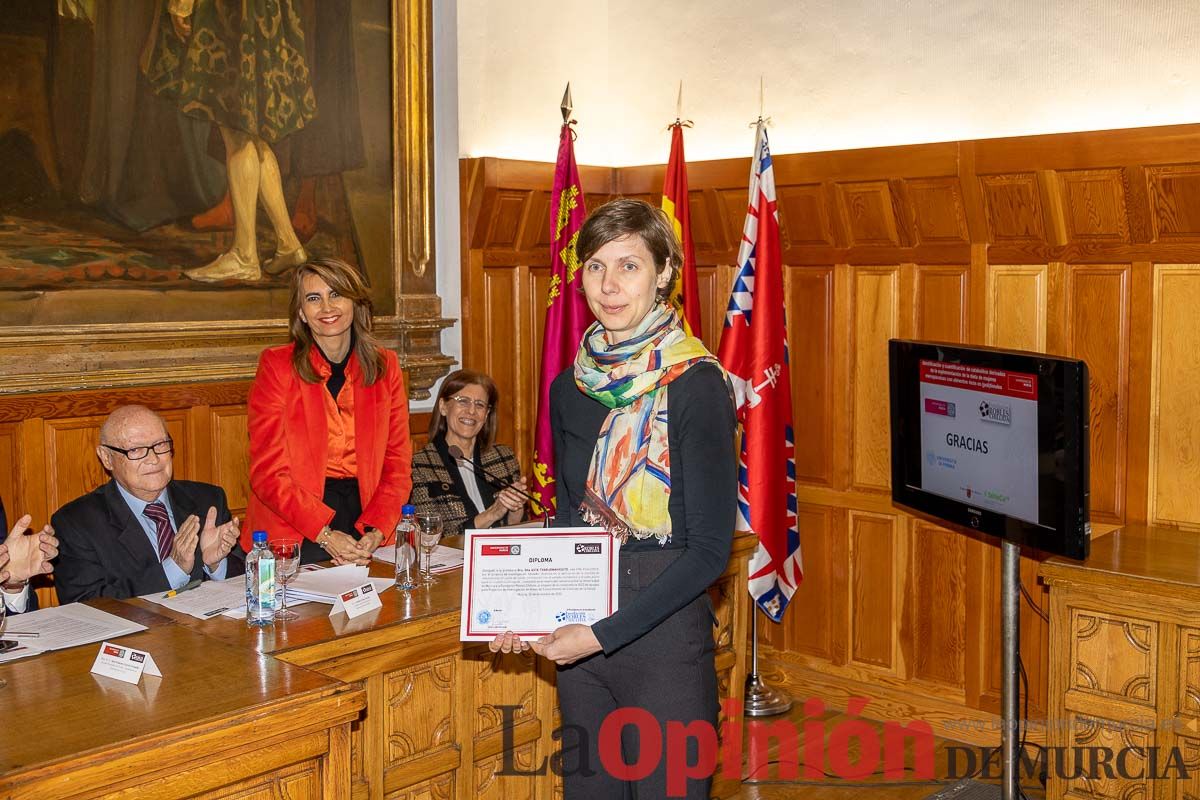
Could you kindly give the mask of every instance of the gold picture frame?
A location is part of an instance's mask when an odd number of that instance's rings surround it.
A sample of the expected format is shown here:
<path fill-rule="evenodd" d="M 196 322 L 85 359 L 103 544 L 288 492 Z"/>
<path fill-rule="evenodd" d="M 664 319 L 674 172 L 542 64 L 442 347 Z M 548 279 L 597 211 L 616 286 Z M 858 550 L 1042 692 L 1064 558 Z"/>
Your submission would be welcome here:
<path fill-rule="evenodd" d="M 0 395 L 73 389 L 248 380 L 263 348 L 286 341 L 287 291 L 285 278 L 266 285 L 192 284 L 175 269 L 166 283 L 139 285 L 132 270 L 109 279 L 104 275 L 88 284 L 47 287 L 19 285 L 3 278 L 21 273 L 10 261 L 5 272 L 4 230 L 0 230 L 0 387 Z M 408 374 L 410 397 L 428 397 L 428 388 L 454 361 L 440 352 L 440 331 L 453 322 L 440 316 L 434 255 L 432 73 L 432 0 L 356 0 L 336 7 L 354 15 L 354 54 L 360 98 L 377 135 L 386 125 L 385 138 L 375 142 L 363 124 L 368 167 L 381 163 L 371 155 L 391 154 L 386 171 L 363 169 L 352 179 L 341 175 L 345 196 L 333 195 L 344 204 L 352 229 L 344 232 L 372 286 L 377 330 L 382 340 L 397 351 Z M 62 9 L 89 5 L 59 3 L 58 36 L 67 28 L 97 21 L 62 19 Z M 27 48 L 36 59 L 37 41 L 25 34 Z M 42 229 L 43 241 L 54 245 L 54 234 Z M 151 3 L 165 9 L 167 0 L 144 0 Z M 387 96 L 387 112 L 383 114 L 379 100 Z M 6 134 L 0 114 L 0 138 Z M 391 78 L 380 86 L 380 74 Z M 297 4 L 322 0 L 292 0 Z"/>

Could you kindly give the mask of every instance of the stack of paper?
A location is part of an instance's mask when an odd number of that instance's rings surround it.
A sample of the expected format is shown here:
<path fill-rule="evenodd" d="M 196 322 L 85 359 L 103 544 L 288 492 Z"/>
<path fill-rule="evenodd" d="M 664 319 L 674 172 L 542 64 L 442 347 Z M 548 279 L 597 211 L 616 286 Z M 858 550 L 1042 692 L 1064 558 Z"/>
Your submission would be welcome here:
<path fill-rule="evenodd" d="M 141 599 L 164 606 L 169 609 L 189 615 L 199 619 L 209 619 L 225 612 L 239 609 L 244 615 L 246 586 L 244 575 L 221 581 L 205 581 L 198 586 L 178 593 L 170 597 L 160 592 L 142 596 Z"/>
<path fill-rule="evenodd" d="M 342 565 L 316 571 L 300 573 L 288 586 L 289 606 L 292 598 L 330 604 L 334 603 L 339 595 L 369 582 L 373 584 L 377 592 L 382 592 L 393 585 L 394 580 L 390 578 L 370 578 L 367 566 L 349 565 Z"/>
<path fill-rule="evenodd" d="M 12 640 L 19 643 L 17 647 L 0 653 L 0 663 L 38 654 L 46 651 L 62 649 L 112 639 L 143 630 L 147 627 L 79 603 L 43 609 L 8 618 L 3 630 L 13 632 Z"/>
<path fill-rule="evenodd" d="M 442 573 L 451 571 L 462 567 L 464 562 L 464 550 L 439 544 L 432 550 L 430 568 L 433 573 Z M 385 545 L 378 548 L 374 553 L 374 559 L 386 563 L 395 564 L 395 550 L 394 545 Z"/>

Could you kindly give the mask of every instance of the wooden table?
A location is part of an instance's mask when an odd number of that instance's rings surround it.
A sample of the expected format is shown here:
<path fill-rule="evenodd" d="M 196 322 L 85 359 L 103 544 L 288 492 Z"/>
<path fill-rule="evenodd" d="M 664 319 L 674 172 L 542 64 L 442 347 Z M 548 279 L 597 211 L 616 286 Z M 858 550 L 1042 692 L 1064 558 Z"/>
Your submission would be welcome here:
<path fill-rule="evenodd" d="M 240 619 L 199 620 L 140 600 L 96 605 L 152 627 L 120 641 L 152 653 L 167 677 L 147 678 L 136 688 L 88 674 L 98 646 L 85 646 L 0 666 L 0 675 L 12 684 L 0 692 L 0 797 L 313 797 L 370 800 L 555 798 L 562 790 L 548 763 L 557 746 L 554 666 L 529 654 L 504 656 L 458 642 L 461 570 L 440 576 L 436 585 L 406 593 L 389 590 L 379 595 L 384 607 L 352 620 L 316 602 L 297 607 L 299 619 L 251 629 Z M 750 603 L 746 588 L 748 557 L 754 546 L 753 536 L 738 536 L 727 571 L 710 590 L 718 620 L 716 663 L 721 696 L 740 695 L 744 681 Z M 736 795 L 741 782 L 717 779 L 715 796 Z M 389 565 L 374 564 L 373 574 L 389 575 Z"/>
<path fill-rule="evenodd" d="M 0 689 L 0 798 L 70 798 L 295 797 L 348 798 L 350 764 L 350 724 L 359 717 L 367 699 L 362 688 L 203 635 L 165 619 L 123 612 L 152 628 L 120 639 L 122 644 L 151 652 L 165 677 L 144 676 L 140 684 L 132 685 L 89 673 L 99 645 L 87 645 L 0 665 L 0 675 L 9 685 Z"/>
<path fill-rule="evenodd" d="M 362 682 L 367 694 L 367 711 L 352 730 L 352 787 L 355 800 L 428 797 L 488 800 L 555 797 L 559 782 L 547 765 L 558 744 L 552 735 L 559 724 L 554 689 L 555 666 L 528 653 L 519 656 L 491 654 L 484 645 L 464 646 L 458 639 L 462 571 L 440 575 L 436 584 L 409 592 L 386 591 L 380 594 L 383 608 L 351 620 L 340 614 L 330 617 L 328 605 L 312 603 L 296 607 L 299 619 L 256 630 L 235 619 L 201 620 L 137 600 L 132 604 L 160 612 L 185 626 L 230 645 L 263 653 L 344 681 Z M 748 558 L 756 542 L 751 534 L 737 537 L 727 571 L 710 591 L 718 619 L 716 664 L 722 697 L 740 695 L 745 677 L 745 645 L 748 641 L 749 597 L 746 588 Z M 713 790 L 718 798 L 737 794 L 740 781 L 722 781 Z M 391 576 L 391 565 L 374 563 L 372 575 Z M 539 771 L 533 775 L 500 774 Z"/>
<path fill-rule="evenodd" d="M 1057 775 L 1052 757 L 1048 797 L 1178 798 L 1200 796 L 1200 533 L 1131 525 L 1093 541 L 1090 558 L 1083 562 L 1057 557 L 1042 563 L 1041 576 L 1050 587 L 1051 608 L 1048 743 L 1057 748 L 1109 748 L 1113 755 L 1113 774 L 1075 777 L 1071 758 L 1066 758 L 1065 779 Z M 1191 774 L 1182 781 L 1177 771 L 1167 775 L 1164 770 L 1175 747 Z M 1150 748 L 1156 748 L 1157 780 L 1148 778 Z M 1116 759 L 1122 752 L 1125 777 L 1116 769 Z"/>

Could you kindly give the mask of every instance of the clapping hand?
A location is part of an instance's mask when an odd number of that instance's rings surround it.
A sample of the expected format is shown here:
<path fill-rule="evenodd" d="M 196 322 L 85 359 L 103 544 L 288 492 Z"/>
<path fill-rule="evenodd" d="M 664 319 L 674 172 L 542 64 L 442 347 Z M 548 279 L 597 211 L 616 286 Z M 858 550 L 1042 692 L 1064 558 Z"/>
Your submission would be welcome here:
<path fill-rule="evenodd" d="M 235 517 L 220 526 L 216 525 L 217 509 L 211 506 L 207 513 L 204 525 L 199 535 L 199 539 L 203 563 L 211 570 L 216 570 L 220 563 L 228 554 L 238 539 L 239 531 L 239 519 Z"/>
<path fill-rule="evenodd" d="M 58 555 L 58 541 L 52 527 L 47 524 L 36 534 L 29 534 L 28 530 L 33 518 L 27 514 L 19 519 L 11 530 L 5 543 L 0 545 L 0 583 L 12 580 L 25 582 L 35 575 L 50 573 L 54 567 L 50 561 Z"/>
<path fill-rule="evenodd" d="M 496 497 L 497 501 L 502 504 L 508 515 L 508 523 L 513 524 L 521 521 L 526 500 L 524 495 L 527 491 L 526 480 L 522 475 L 509 486 L 501 490 Z"/>
<path fill-rule="evenodd" d="M 519 477 L 516 481 L 497 492 L 493 503 L 483 512 L 474 518 L 474 524 L 478 527 L 490 527 L 503 519 L 509 524 L 515 524 L 521 521 L 523 517 L 523 510 L 527 499 L 520 493 L 527 491 L 525 477 Z"/>
<path fill-rule="evenodd" d="M 194 514 L 187 517 L 176 533 L 173 543 L 170 557 L 183 572 L 190 574 L 194 566 L 196 546 L 199 540 L 200 524 L 198 517 Z"/>

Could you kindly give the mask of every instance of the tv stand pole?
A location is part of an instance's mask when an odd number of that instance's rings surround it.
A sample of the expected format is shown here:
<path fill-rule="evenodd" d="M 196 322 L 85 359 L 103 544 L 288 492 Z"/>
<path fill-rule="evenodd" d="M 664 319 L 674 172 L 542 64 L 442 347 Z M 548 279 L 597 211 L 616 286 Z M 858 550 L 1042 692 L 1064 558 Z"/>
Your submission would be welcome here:
<path fill-rule="evenodd" d="M 1020 546 L 1007 540 L 1001 540 L 1002 569 L 1001 583 L 1002 667 L 1001 704 L 1001 761 L 1002 771 L 1001 800 L 1019 800 L 1019 699 L 1019 615 L 1020 585 L 1019 580 Z"/>

